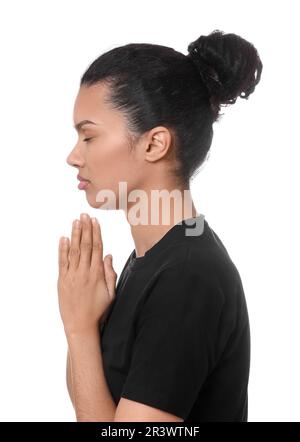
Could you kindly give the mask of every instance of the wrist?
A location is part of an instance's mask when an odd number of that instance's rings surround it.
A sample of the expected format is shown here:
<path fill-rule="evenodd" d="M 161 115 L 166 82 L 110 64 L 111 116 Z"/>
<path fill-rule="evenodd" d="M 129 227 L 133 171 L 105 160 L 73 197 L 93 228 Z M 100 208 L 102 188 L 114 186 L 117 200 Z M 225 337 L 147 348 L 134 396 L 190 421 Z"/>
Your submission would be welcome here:
<path fill-rule="evenodd" d="M 65 330 L 67 340 L 69 344 L 71 344 L 78 341 L 83 342 L 87 340 L 89 341 L 92 339 L 99 339 L 100 335 L 98 325 L 97 327 L 93 327 L 86 329 L 69 330 Z"/>

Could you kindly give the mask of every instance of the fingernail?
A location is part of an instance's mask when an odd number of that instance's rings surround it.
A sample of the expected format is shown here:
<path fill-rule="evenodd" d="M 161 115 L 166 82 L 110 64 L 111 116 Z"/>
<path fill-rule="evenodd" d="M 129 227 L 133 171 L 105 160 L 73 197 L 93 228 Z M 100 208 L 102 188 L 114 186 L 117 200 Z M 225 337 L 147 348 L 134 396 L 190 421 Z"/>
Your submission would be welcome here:
<path fill-rule="evenodd" d="M 79 220 L 75 220 L 75 226 L 76 228 L 80 228 L 81 224 Z"/>
<path fill-rule="evenodd" d="M 97 219 L 94 217 L 92 218 L 91 219 L 94 225 L 95 224 L 97 223 Z"/>

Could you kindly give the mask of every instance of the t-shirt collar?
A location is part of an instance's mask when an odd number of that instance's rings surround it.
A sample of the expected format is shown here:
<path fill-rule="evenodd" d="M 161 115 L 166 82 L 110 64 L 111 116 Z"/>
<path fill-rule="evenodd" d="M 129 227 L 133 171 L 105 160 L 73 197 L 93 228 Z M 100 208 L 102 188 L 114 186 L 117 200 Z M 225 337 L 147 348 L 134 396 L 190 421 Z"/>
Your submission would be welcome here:
<path fill-rule="evenodd" d="M 129 266 L 130 270 L 134 270 L 139 268 L 145 265 L 155 257 L 161 253 L 165 248 L 174 243 L 178 241 L 182 240 L 183 236 L 193 237 L 192 231 L 195 230 L 195 222 L 197 222 L 197 228 L 200 229 L 200 233 L 198 232 L 196 233 L 201 234 L 205 229 L 206 221 L 203 214 L 199 214 L 195 217 L 192 217 L 185 219 L 174 225 L 167 231 L 163 237 L 148 250 L 145 252 L 144 256 L 136 257 L 136 253 L 135 249 L 131 252 L 129 259 Z"/>

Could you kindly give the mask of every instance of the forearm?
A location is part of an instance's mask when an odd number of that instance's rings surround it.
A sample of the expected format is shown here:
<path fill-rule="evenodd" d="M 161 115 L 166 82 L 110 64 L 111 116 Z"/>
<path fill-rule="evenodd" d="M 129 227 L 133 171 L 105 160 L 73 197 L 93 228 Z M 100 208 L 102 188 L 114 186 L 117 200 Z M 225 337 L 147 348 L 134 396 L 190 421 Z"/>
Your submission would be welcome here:
<path fill-rule="evenodd" d="M 67 336 L 68 345 L 69 349 L 71 381 L 73 398 L 73 404 L 75 409 L 77 421 L 82 421 L 109 422 L 114 421 L 116 406 L 108 387 L 104 374 L 102 357 L 100 336 L 98 330 L 82 335 L 77 335 Z"/>

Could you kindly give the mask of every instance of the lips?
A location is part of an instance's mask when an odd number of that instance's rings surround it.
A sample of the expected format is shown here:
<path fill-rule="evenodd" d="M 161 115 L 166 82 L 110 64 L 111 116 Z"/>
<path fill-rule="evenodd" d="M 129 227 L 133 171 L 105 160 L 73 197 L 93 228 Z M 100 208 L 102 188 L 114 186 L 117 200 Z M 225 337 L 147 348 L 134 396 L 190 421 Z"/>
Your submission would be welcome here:
<path fill-rule="evenodd" d="M 78 180 L 80 181 L 87 182 L 91 182 L 89 180 L 82 177 L 78 174 L 77 177 Z"/>
<path fill-rule="evenodd" d="M 79 185 L 78 183 L 78 188 L 81 190 L 85 189 L 89 186 L 90 182 L 88 181 L 80 181 Z"/>

